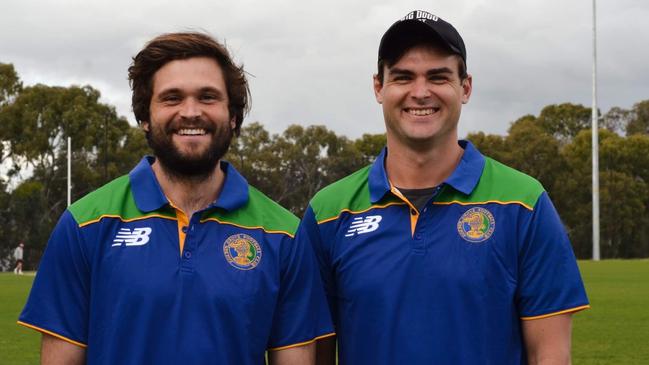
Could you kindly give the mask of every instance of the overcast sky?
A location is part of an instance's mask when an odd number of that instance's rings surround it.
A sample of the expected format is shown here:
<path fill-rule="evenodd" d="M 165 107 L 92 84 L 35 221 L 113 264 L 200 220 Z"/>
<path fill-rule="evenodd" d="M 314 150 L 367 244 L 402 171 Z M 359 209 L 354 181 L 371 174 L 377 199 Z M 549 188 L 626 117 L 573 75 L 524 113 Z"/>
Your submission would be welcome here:
<path fill-rule="evenodd" d="M 203 30 L 226 42 L 235 57 L 251 75 L 252 110 L 245 122 L 260 121 L 271 132 L 281 132 L 290 124 L 323 124 L 340 134 L 355 138 L 364 133 L 378 133 L 384 130 L 382 115 L 372 93 L 371 77 L 375 70 L 378 43 L 385 30 L 398 18 L 415 9 L 426 10 L 453 24 L 463 37 L 467 48 L 468 71 L 474 76 L 474 90 L 470 103 L 464 107 L 460 125 L 460 137 L 476 130 L 504 135 L 512 121 L 526 114 L 537 114 L 544 105 L 567 102 L 591 105 L 592 35 L 592 0 L 586 0 L 445 0 L 433 1 L 333 0 L 318 2 L 291 0 L 276 1 L 222 0 L 169 1 L 133 0 L 3 0 L 0 4 L 0 62 L 13 63 L 25 84 L 70 85 L 91 85 L 100 90 L 104 102 L 115 105 L 119 114 L 134 122 L 130 107 L 130 91 L 126 77 L 131 58 L 153 37 L 166 31 Z M 599 106 L 604 112 L 613 106 L 629 108 L 635 103 L 649 98 L 649 0 L 598 0 L 598 32 Z"/>

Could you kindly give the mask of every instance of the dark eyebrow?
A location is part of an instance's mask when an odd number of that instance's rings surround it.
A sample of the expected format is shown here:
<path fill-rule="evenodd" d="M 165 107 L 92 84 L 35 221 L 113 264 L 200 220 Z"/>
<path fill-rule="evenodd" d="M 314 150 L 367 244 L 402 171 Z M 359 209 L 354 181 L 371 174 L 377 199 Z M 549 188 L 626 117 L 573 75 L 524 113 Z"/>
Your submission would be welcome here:
<path fill-rule="evenodd" d="M 213 93 L 218 97 L 223 97 L 224 93 L 220 90 L 216 88 L 207 86 L 209 87 L 204 87 L 199 90 L 200 93 Z M 177 88 L 168 88 L 170 89 L 163 90 L 158 96 L 159 98 L 163 98 L 166 96 L 173 94 L 182 94 L 183 92 L 181 89 Z"/>
<path fill-rule="evenodd" d="M 200 94 L 203 94 L 208 93 L 213 94 L 215 98 L 221 100 L 225 100 L 227 96 L 227 93 L 225 93 L 221 90 L 213 87 L 204 87 L 199 90 Z"/>
<path fill-rule="evenodd" d="M 207 86 L 209 87 L 204 87 L 199 90 L 202 93 L 209 92 L 214 93 L 219 95 L 223 95 L 223 92 L 217 88 L 211 87 Z"/>
<path fill-rule="evenodd" d="M 426 72 L 428 76 L 446 74 L 453 74 L 453 72 L 450 68 L 446 67 L 443 67 L 439 68 L 435 68 L 431 69 Z M 411 71 L 406 69 L 402 69 L 394 67 L 389 70 L 390 74 L 405 75 L 410 75 L 415 74 Z"/>
<path fill-rule="evenodd" d="M 390 74 L 407 75 L 411 75 L 414 73 L 411 71 L 406 69 L 402 69 L 398 68 L 394 67 L 396 68 L 390 68 L 389 71 Z"/>
<path fill-rule="evenodd" d="M 427 71 L 427 75 L 431 75 L 448 74 L 453 74 L 453 72 L 450 68 L 444 67 L 440 68 L 431 69 Z"/>
<path fill-rule="evenodd" d="M 180 89 L 176 88 L 172 88 L 164 90 L 158 94 L 158 98 L 163 98 L 168 95 L 172 94 L 176 94 L 181 93 Z"/>

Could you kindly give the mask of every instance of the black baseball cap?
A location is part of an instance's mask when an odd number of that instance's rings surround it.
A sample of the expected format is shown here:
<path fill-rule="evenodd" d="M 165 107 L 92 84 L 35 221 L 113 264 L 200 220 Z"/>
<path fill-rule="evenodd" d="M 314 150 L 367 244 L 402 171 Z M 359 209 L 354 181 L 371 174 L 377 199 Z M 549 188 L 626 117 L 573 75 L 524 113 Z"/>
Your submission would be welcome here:
<path fill-rule="evenodd" d="M 433 43 L 440 44 L 446 48 L 451 52 L 460 56 L 466 64 L 466 52 L 465 45 L 462 38 L 458 32 L 451 24 L 428 12 L 420 10 L 415 10 L 398 20 L 386 31 L 381 40 L 378 53 L 379 60 L 392 58 L 402 52 L 404 48 L 414 46 L 413 41 L 429 41 Z"/>

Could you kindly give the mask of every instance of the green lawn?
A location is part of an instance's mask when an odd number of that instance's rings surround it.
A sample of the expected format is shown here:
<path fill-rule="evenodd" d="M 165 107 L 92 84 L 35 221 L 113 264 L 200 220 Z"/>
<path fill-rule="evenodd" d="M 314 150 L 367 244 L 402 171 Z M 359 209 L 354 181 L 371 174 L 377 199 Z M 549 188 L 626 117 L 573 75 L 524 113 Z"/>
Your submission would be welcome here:
<path fill-rule="evenodd" d="M 583 261 L 579 263 L 591 304 L 591 309 L 579 313 L 574 316 L 573 335 L 573 363 L 577 365 L 583 364 L 594 365 L 606 364 L 643 365 L 649 364 L 649 260 L 608 260 L 599 262 Z"/>
<path fill-rule="evenodd" d="M 0 273 L 0 364 L 7 365 L 39 364 L 39 357 L 40 335 L 35 331 L 16 324 L 17 318 L 26 300 L 34 278 L 33 273 L 26 273 L 23 276 L 15 275 L 11 273 Z"/>
<path fill-rule="evenodd" d="M 605 364 L 644 365 L 649 364 L 649 260 L 607 260 L 599 262 L 581 261 L 580 265 L 591 303 L 592 308 L 575 315 L 573 329 L 573 364 L 601 365 Z M 37 332 L 17 325 L 16 320 L 27 296 L 33 277 L 28 275 L 16 276 L 10 273 L 1 273 L 0 281 L 0 364 L 5 365 L 38 364 L 38 352 L 40 336 Z"/>

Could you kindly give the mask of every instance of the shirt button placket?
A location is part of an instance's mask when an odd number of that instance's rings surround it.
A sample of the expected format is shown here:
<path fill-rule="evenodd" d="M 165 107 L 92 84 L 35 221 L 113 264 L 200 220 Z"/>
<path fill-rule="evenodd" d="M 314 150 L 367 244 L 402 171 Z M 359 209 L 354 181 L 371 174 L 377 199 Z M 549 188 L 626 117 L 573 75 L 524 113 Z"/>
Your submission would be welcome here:
<path fill-rule="evenodd" d="M 194 264 L 192 261 L 193 252 L 196 248 L 194 242 L 192 233 L 194 232 L 194 228 L 195 224 L 194 220 L 195 216 L 190 219 L 189 225 L 182 227 L 182 230 L 185 234 L 185 238 L 184 249 L 182 255 L 182 271 L 189 273 L 194 272 Z"/>
<path fill-rule="evenodd" d="M 420 214 L 413 209 L 411 209 L 411 213 L 418 213 L 418 219 L 412 239 L 412 246 L 416 253 L 423 253 L 426 247 L 426 243 L 425 234 L 427 223 L 426 225 L 426 220 L 429 218 L 427 213 L 428 208 L 423 208 Z"/>

